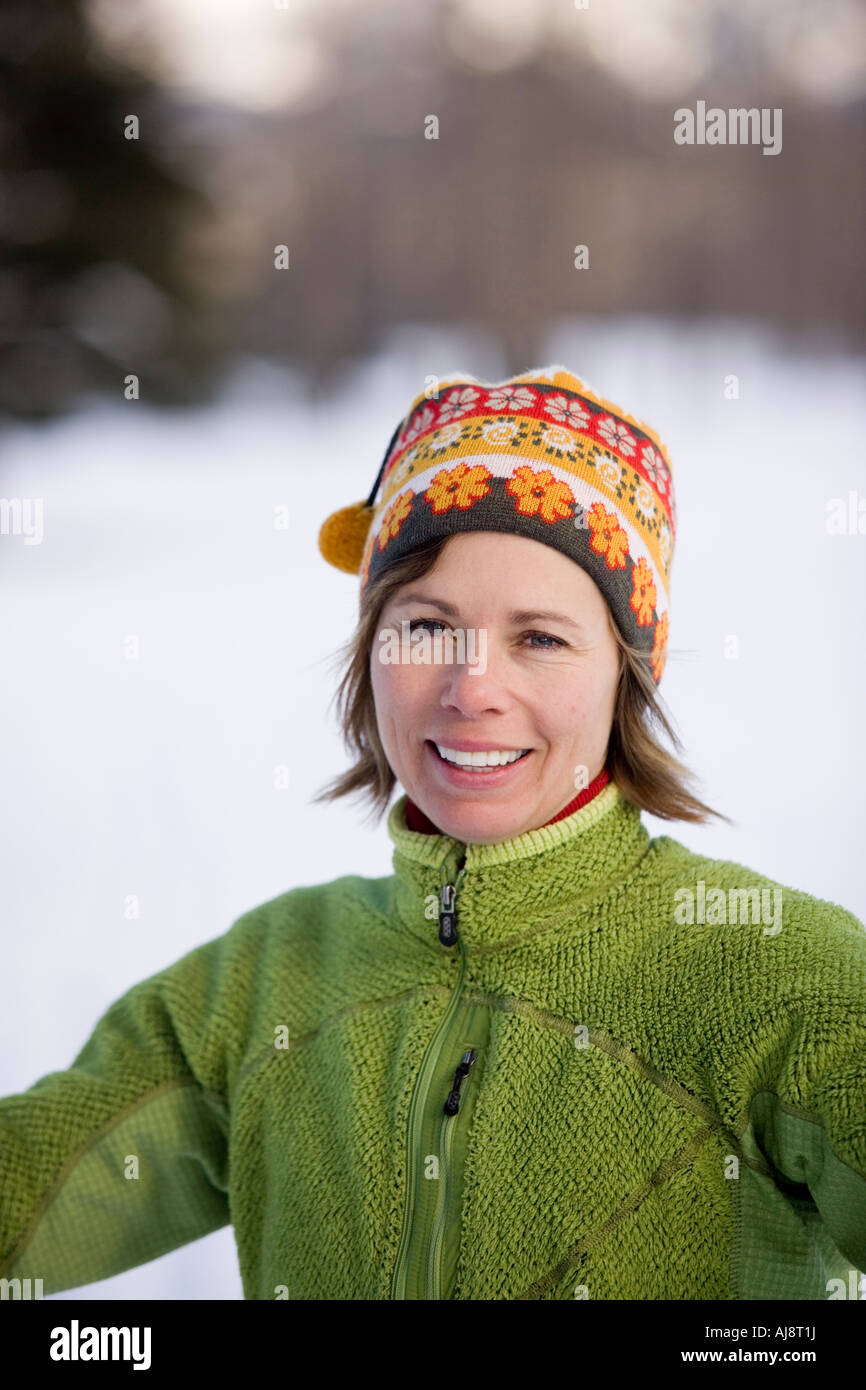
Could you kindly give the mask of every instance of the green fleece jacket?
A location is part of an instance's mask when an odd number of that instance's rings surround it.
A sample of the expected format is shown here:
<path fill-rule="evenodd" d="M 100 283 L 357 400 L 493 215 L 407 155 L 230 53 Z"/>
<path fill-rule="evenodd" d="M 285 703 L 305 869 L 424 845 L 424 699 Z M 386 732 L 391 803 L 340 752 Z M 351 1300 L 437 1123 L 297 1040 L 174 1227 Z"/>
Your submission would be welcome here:
<path fill-rule="evenodd" d="M 71 1066 L 0 1102 L 0 1277 L 42 1281 L 45 1295 L 102 1279 L 233 1223 L 245 1296 L 250 1299 L 824 1299 L 854 1297 L 866 1259 L 866 930 L 849 911 L 770 880 L 741 865 L 699 856 L 668 836 L 650 838 L 638 811 L 612 783 L 574 814 L 508 841 L 484 846 L 407 829 L 405 795 L 389 812 L 394 874 L 297 887 L 241 916 L 229 930 L 130 990 L 107 1010 Z"/>

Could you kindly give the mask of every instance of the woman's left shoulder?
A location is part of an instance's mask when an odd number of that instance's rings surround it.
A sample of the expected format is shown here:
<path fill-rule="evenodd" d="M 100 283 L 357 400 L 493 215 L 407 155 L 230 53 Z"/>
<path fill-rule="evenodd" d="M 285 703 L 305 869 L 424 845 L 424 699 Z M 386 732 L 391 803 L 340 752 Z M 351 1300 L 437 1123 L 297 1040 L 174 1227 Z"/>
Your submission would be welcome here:
<path fill-rule="evenodd" d="M 822 898 L 774 878 L 740 862 L 700 855 L 668 836 L 660 836 L 651 841 L 659 877 L 674 905 L 674 920 L 682 925 L 731 930 L 730 941 L 736 940 L 735 927 L 753 927 L 746 938 L 772 945 L 778 957 L 790 955 L 793 964 L 809 957 L 835 971 L 852 969 L 866 983 L 866 925 L 850 910 L 834 900 Z"/>

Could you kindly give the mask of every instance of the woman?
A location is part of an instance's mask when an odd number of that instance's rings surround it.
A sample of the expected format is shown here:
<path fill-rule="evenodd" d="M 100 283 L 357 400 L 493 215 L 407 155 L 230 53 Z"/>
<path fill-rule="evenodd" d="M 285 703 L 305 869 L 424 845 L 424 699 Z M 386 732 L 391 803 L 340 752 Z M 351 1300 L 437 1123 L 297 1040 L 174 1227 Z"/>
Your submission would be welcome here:
<path fill-rule="evenodd" d="M 398 781 L 405 789 L 388 814 L 394 874 L 295 888 L 242 916 L 227 932 L 134 988 L 107 1011 L 73 1066 L 0 1103 L 3 1162 L 0 1272 L 7 1277 L 43 1276 L 46 1293 L 109 1276 L 233 1221 L 247 1299 L 722 1299 L 855 1297 L 866 1254 L 866 936 L 854 915 L 733 863 L 698 856 L 668 836 L 650 838 L 639 812 L 696 822 L 715 814 L 684 787 L 685 769 L 652 737 L 650 718 L 674 738 L 656 700 L 667 651 L 669 578 L 676 521 L 667 451 L 654 433 L 557 366 L 493 384 L 462 375 L 415 399 L 392 437 L 368 502 L 334 513 L 319 535 L 325 558 L 361 578 L 360 618 L 339 692 L 354 765 L 318 799 L 364 791 L 383 812 Z"/>

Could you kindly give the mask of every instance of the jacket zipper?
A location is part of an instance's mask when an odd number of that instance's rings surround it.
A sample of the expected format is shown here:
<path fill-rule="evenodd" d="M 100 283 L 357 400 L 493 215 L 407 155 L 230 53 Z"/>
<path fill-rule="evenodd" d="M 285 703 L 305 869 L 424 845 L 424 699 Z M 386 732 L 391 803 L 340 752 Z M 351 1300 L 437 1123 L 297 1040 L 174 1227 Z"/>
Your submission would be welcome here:
<path fill-rule="evenodd" d="M 456 930 L 456 896 L 464 875 L 462 863 L 454 882 L 448 882 L 449 866 L 443 864 L 439 922 L 439 939 L 443 944 L 458 945 L 460 952 L 460 964 L 458 978 L 447 1008 L 427 1048 L 410 1106 L 408 1125 L 406 1201 L 401 1239 L 392 1280 L 391 1299 L 398 1300 L 406 1298 L 408 1266 L 413 1224 L 418 1206 L 417 1197 L 419 1183 L 426 1180 L 420 1174 L 419 1153 L 424 1119 L 428 1104 L 433 1077 L 451 1024 L 459 1005 L 465 977 L 466 958 L 462 940 Z M 442 1202 L 443 1188 L 446 1181 L 451 1151 L 450 1135 L 445 1125 L 453 1126 L 453 1120 L 443 1114 L 443 1126 L 440 1130 L 440 1159 L 437 1216 L 434 1229 L 435 1260 L 432 1245 L 427 1266 L 427 1288 L 434 1282 L 439 1289 L 441 1278 L 441 1246 L 447 1202 Z M 431 1270 L 435 1267 L 435 1279 L 431 1278 Z"/>
<path fill-rule="evenodd" d="M 468 1074 L 477 1056 L 476 1049 L 467 1049 L 455 1071 L 455 1083 L 443 1106 L 443 1115 L 440 1128 L 439 1152 L 440 1158 L 439 1175 L 440 1179 L 439 1202 L 430 1248 L 428 1267 L 429 1298 L 436 1300 L 441 1299 L 442 1273 L 442 1247 L 449 1202 L 453 1143 L 455 1132 L 456 1116 L 459 1111 L 461 1085 Z"/>

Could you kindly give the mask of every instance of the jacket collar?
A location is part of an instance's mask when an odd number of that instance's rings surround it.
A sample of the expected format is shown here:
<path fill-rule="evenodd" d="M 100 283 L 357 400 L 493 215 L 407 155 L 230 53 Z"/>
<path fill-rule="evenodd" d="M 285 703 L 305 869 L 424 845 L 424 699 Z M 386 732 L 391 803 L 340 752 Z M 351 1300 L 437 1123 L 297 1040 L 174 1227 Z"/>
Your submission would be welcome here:
<path fill-rule="evenodd" d="M 497 948 L 516 944 L 571 908 L 593 902 L 630 875 L 649 849 L 650 835 L 641 820 L 639 808 L 625 799 L 614 781 L 574 813 L 513 838 L 488 845 L 461 842 L 447 835 L 414 832 L 406 826 L 406 794 L 393 805 L 386 824 L 394 846 L 393 864 L 396 881 L 396 905 L 402 924 L 437 950 L 449 950 L 438 943 L 438 902 L 442 882 L 457 883 L 457 931 L 466 948 Z"/>

